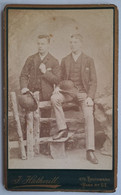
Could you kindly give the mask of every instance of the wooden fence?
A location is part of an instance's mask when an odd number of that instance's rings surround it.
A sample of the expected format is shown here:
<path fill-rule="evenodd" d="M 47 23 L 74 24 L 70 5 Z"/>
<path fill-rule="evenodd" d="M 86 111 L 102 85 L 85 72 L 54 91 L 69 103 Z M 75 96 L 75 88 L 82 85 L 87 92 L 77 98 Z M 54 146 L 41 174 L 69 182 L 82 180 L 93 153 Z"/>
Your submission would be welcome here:
<path fill-rule="evenodd" d="M 41 109 L 44 108 L 50 108 L 51 106 L 51 102 L 49 101 L 45 101 L 39 102 L 39 93 L 36 93 L 35 96 L 38 106 L 37 110 L 33 112 L 28 112 L 27 115 L 26 120 L 27 118 L 27 126 L 26 130 L 27 134 L 27 139 L 25 140 L 23 140 L 23 136 L 22 131 L 20 120 L 20 115 L 18 109 L 16 94 L 15 92 L 11 92 L 11 99 L 13 108 L 13 112 L 9 112 L 8 115 L 9 116 L 14 116 L 17 126 L 17 131 L 19 139 L 18 141 L 9 141 L 8 145 L 9 147 L 9 154 L 11 149 L 12 148 L 16 148 L 20 147 L 21 153 L 21 158 L 24 159 L 31 159 L 34 157 L 34 153 L 39 154 L 39 150 L 40 144 L 51 142 L 64 142 L 72 136 L 74 134 L 71 132 L 69 132 L 68 138 L 62 138 L 58 140 L 53 141 L 52 137 L 40 137 L 40 130 L 41 122 L 48 122 L 55 121 L 55 118 L 41 118 Z M 66 119 L 66 122 L 81 122 L 79 119 L 68 119 L 70 118 Z M 25 151 L 25 147 L 26 145 L 26 149 Z M 72 106 L 71 103 L 70 106 Z M 83 123 L 83 120 L 82 122 Z"/>

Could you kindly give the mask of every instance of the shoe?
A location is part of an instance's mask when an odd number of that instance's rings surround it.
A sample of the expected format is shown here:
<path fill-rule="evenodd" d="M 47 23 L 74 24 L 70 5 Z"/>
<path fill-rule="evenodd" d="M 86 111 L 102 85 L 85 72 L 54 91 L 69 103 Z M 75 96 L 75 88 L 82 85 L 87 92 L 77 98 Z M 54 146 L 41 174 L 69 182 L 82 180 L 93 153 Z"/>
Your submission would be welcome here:
<path fill-rule="evenodd" d="M 68 130 L 66 129 L 62 130 L 61 129 L 58 133 L 53 136 L 53 140 L 57 140 L 61 138 L 66 138 L 68 135 Z"/>
<path fill-rule="evenodd" d="M 87 160 L 94 164 L 98 164 L 98 161 L 93 150 L 87 150 L 86 155 Z"/>

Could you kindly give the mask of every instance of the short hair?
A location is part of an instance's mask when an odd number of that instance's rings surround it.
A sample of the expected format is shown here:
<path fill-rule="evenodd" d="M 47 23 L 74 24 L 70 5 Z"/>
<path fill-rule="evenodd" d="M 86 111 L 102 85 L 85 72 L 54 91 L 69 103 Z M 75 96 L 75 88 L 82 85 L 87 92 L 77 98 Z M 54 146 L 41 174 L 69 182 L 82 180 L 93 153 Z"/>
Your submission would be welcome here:
<path fill-rule="evenodd" d="M 82 43 L 83 39 L 83 36 L 80 34 L 73 34 L 72 33 L 71 38 L 75 38 L 80 40 Z"/>
<path fill-rule="evenodd" d="M 50 36 L 48 35 L 42 34 L 44 35 L 40 35 L 39 34 L 38 39 L 42 39 L 45 38 L 48 42 L 49 44 L 50 42 Z"/>

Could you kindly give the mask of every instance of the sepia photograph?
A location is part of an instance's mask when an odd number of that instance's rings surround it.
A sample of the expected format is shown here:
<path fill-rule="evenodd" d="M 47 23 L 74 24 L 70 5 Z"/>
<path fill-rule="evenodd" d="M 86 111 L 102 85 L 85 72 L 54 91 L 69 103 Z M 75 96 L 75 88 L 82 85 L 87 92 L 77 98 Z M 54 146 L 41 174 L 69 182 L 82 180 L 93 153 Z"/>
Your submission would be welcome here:
<path fill-rule="evenodd" d="M 117 180 L 116 176 L 117 172 L 117 80 L 118 72 L 117 68 L 118 62 L 118 38 L 117 8 L 113 5 L 67 5 L 63 6 L 33 5 L 7 5 L 4 10 L 4 113 L 4 123 L 5 127 L 4 146 L 5 156 L 4 160 L 5 186 L 7 190 L 35 190 L 54 191 L 58 190 L 65 191 L 100 191 L 111 192 L 115 190 Z"/>
<path fill-rule="evenodd" d="M 113 117 L 114 113 L 113 96 L 113 89 L 114 85 L 113 81 L 114 69 L 114 16 L 113 9 L 50 9 L 27 9 L 9 9 L 8 12 L 8 77 L 8 169 L 81 169 L 104 170 L 112 170 L 113 164 L 113 146 L 114 142 Z"/>

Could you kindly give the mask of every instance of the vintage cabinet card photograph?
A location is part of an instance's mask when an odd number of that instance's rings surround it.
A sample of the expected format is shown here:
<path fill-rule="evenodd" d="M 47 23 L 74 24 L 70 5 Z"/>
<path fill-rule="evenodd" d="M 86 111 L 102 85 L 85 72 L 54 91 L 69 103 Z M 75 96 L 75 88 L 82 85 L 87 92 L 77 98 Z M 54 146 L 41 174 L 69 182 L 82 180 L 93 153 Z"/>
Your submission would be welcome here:
<path fill-rule="evenodd" d="M 7 5 L 4 10 L 3 22 L 4 28 L 4 128 L 5 135 L 4 139 L 5 187 L 9 190 L 67 191 L 101 191 L 110 192 L 115 191 L 117 181 L 116 177 L 117 171 L 117 105 L 118 47 L 118 17 L 116 5 L 67 5 L 63 6 L 51 5 Z"/>

